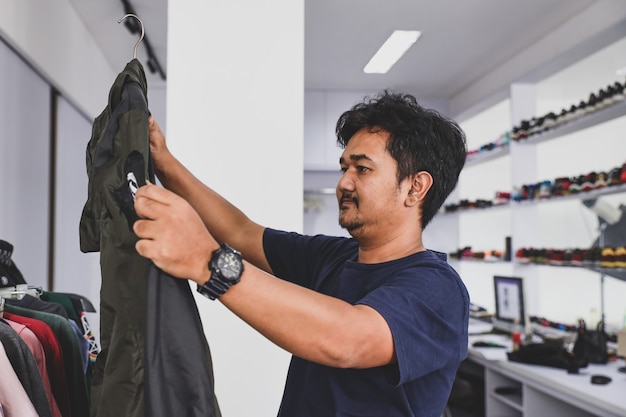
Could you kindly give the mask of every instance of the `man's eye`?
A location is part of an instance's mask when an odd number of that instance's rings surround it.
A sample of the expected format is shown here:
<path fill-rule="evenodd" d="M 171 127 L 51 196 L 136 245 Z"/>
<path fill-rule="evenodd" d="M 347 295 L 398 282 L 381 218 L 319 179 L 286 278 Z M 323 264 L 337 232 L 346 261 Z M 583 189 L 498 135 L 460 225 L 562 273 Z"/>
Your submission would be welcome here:
<path fill-rule="evenodd" d="M 341 167 L 340 170 L 343 174 L 344 173 L 347 171 L 347 167 Z"/>
<path fill-rule="evenodd" d="M 359 166 L 356 168 L 360 171 L 358 172 L 365 172 L 369 170 L 369 168 L 364 166 Z"/>

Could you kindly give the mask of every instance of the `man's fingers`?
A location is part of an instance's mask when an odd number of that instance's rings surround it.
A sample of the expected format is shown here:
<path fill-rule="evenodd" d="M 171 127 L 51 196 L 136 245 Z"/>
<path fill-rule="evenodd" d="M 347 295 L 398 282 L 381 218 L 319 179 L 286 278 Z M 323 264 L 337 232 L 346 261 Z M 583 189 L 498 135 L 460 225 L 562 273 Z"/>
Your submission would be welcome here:
<path fill-rule="evenodd" d="M 165 142 L 165 138 L 163 133 L 159 125 L 155 119 L 151 116 L 149 118 L 149 135 L 153 142 L 154 141 Z"/>
<path fill-rule="evenodd" d="M 149 240 L 144 239 L 140 239 L 142 240 L 137 241 L 135 245 L 136 251 L 142 256 L 146 258 L 152 258 L 154 254 L 152 252 L 151 254 L 152 244 L 153 242 Z"/>
<path fill-rule="evenodd" d="M 172 201 L 179 197 L 175 194 L 170 191 L 158 186 L 148 182 L 147 184 L 139 188 L 136 193 L 136 198 L 140 197 L 145 198 L 156 201 L 162 204 L 169 205 L 173 202 Z"/>
<path fill-rule="evenodd" d="M 149 220 L 145 220 L 139 219 L 133 225 L 133 230 L 136 235 L 141 239 L 152 239 L 156 237 L 156 233 L 155 233 L 153 225 L 153 221 Z"/>

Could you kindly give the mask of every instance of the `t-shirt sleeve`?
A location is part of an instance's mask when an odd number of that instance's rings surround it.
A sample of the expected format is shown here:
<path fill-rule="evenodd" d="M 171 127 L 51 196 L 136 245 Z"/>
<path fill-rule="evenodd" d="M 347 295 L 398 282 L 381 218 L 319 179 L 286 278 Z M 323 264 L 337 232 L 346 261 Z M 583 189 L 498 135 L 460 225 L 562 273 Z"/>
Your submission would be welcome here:
<path fill-rule="evenodd" d="M 326 260 L 330 258 L 329 254 L 341 252 L 343 247 L 354 244 L 351 239 L 321 235 L 310 236 L 266 228 L 263 237 L 263 244 L 266 258 L 275 276 L 308 288 L 315 288 L 315 284 L 323 273 L 324 269 L 329 267 Z M 342 262 L 342 258 L 334 258 L 332 262 Z"/>
<path fill-rule="evenodd" d="M 435 370 L 456 364 L 467 355 L 467 323 L 469 315 L 469 298 L 465 289 L 455 272 L 444 267 L 437 268 L 412 268 L 404 271 L 362 298 L 358 303 L 367 305 L 378 311 L 388 323 L 394 340 L 399 376 L 394 383 L 403 384 Z"/>

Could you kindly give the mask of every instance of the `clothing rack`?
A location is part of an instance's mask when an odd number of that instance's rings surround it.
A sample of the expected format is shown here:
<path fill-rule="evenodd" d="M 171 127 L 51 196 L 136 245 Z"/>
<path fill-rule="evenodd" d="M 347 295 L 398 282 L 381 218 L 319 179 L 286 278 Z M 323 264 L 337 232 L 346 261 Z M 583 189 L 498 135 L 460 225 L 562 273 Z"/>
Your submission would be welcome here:
<path fill-rule="evenodd" d="M 23 299 L 25 295 L 31 295 L 35 297 L 39 298 L 42 293 L 42 288 L 40 287 L 30 286 L 26 284 L 19 284 L 14 286 L 8 287 L 0 288 L 0 298 L 5 299 L 14 299 L 19 300 Z"/>

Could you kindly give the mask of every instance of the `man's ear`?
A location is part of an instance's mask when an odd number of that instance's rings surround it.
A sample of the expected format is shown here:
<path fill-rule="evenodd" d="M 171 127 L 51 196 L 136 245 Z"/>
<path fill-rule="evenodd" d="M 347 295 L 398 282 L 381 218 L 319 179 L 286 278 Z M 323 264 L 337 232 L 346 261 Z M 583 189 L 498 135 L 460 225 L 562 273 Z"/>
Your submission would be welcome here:
<path fill-rule="evenodd" d="M 406 201 L 407 205 L 412 206 L 422 201 L 425 197 L 428 191 L 431 187 L 433 183 L 433 179 L 430 173 L 426 171 L 421 171 L 412 176 L 411 181 L 411 187 L 409 190 Z"/>

